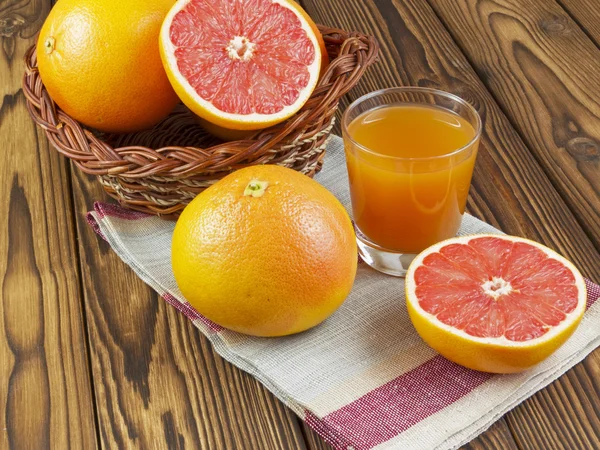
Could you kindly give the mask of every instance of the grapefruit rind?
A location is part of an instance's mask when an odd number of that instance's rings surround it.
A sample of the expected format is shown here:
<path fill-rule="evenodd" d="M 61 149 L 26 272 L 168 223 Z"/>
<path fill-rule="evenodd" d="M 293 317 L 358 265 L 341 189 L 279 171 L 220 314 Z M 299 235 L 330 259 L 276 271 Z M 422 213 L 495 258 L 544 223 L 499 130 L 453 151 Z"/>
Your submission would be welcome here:
<path fill-rule="evenodd" d="M 177 47 L 171 42 L 170 33 L 173 18 L 191 2 L 191 0 L 184 0 L 176 3 L 166 16 L 160 32 L 160 52 L 167 75 L 175 91 L 184 104 L 193 112 L 200 117 L 218 126 L 235 130 L 256 130 L 266 128 L 281 122 L 292 116 L 308 101 L 318 82 L 320 76 L 322 60 L 322 52 L 319 40 L 315 34 L 315 28 L 308 22 L 306 13 L 292 1 L 280 0 L 270 0 L 274 3 L 280 4 L 295 13 L 314 48 L 315 54 L 314 60 L 308 67 L 310 78 L 307 86 L 303 88 L 297 100 L 292 104 L 273 114 L 252 113 L 248 114 L 236 114 L 223 111 L 217 108 L 210 102 L 202 98 L 179 70 L 174 54 Z"/>
<path fill-rule="evenodd" d="M 584 278 L 572 263 L 554 251 L 536 242 L 523 238 L 504 235 L 482 234 L 453 238 L 436 244 L 423 251 L 413 260 L 406 274 L 405 285 L 407 309 L 412 322 L 421 338 L 431 347 L 449 360 L 475 370 L 498 373 L 509 373 L 522 371 L 544 360 L 560 347 L 574 332 L 582 318 L 586 307 L 587 294 Z M 575 278 L 575 285 L 578 290 L 577 305 L 574 310 L 566 314 L 566 318 L 540 337 L 524 341 L 513 341 L 503 337 L 477 337 L 441 322 L 436 316 L 426 311 L 420 306 L 416 293 L 416 286 L 414 276 L 416 270 L 427 256 L 450 244 L 465 244 L 474 238 L 491 237 L 529 244 L 541 250 L 550 258 L 557 260 L 571 271 Z"/>

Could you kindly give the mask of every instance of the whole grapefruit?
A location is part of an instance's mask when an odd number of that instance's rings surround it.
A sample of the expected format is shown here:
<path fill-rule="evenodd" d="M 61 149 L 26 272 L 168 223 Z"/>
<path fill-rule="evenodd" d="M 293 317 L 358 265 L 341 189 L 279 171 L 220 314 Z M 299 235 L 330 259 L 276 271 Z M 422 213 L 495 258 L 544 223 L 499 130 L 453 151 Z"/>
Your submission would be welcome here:
<path fill-rule="evenodd" d="M 169 82 L 161 61 L 158 41 L 161 23 L 175 0 L 61 0 L 54 6 L 41 29 L 37 46 L 37 57 L 40 76 L 51 98 L 68 114 L 85 125 L 105 132 L 130 132 L 149 128 L 168 115 L 179 101 Z"/>
<path fill-rule="evenodd" d="M 256 336 L 282 336 L 304 331 L 322 322 L 340 306 L 350 292 L 356 274 L 357 250 L 353 226 L 344 208 L 334 196 L 317 182 L 298 172 L 280 166 L 267 165 L 249 167 L 230 174 L 200 194 L 185 208 L 175 227 L 172 244 L 172 265 L 176 281 L 183 295 L 198 312 L 220 325 L 232 330 Z"/>

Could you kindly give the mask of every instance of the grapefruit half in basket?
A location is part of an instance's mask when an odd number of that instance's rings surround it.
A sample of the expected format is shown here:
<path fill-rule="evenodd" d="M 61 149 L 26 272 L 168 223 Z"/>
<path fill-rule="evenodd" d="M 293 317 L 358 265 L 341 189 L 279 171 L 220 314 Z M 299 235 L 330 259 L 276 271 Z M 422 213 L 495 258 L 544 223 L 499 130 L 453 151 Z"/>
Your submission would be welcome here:
<path fill-rule="evenodd" d="M 170 81 L 182 101 L 198 116 L 221 127 L 238 130 L 251 130 L 265 128 L 280 122 L 295 114 L 309 98 L 318 82 L 324 48 L 323 40 L 315 24 L 301 7 L 291 0 L 179 0 L 165 18 L 160 35 L 161 56 Z"/>
<path fill-rule="evenodd" d="M 541 362 L 565 342 L 574 331 L 582 318 L 586 305 L 586 291 L 584 279 L 574 265 L 552 250 L 532 241 L 511 236 L 479 235 L 454 238 L 434 245 L 417 256 L 410 266 L 406 276 L 406 296 L 409 315 L 417 331 L 427 344 L 447 358 L 457 363 L 476 370 L 500 373 L 518 372 Z"/>

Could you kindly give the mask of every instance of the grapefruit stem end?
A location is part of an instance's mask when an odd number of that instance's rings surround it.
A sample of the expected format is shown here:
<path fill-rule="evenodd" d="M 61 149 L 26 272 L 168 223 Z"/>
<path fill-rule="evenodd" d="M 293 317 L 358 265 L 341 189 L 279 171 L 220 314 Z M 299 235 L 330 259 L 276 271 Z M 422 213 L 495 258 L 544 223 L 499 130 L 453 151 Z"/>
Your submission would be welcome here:
<path fill-rule="evenodd" d="M 249 182 L 244 191 L 244 196 L 261 197 L 263 196 L 269 184 L 267 181 L 263 181 L 254 179 Z"/>
<path fill-rule="evenodd" d="M 44 42 L 44 46 L 45 52 L 46 54 L 50 54 L 54 51 L 56 42 L 54 37 L 48 37 Z"/>

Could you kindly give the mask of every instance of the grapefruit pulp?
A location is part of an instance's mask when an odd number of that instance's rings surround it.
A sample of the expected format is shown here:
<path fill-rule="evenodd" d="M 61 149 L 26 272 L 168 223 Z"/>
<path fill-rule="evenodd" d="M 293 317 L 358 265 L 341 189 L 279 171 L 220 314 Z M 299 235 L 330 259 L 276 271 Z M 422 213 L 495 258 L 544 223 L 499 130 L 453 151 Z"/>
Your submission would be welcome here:
<path fill-rule="evenodd" d="M 501 373 L 518 372 L 539 363 L 564 343 L 577 327 L 585 310 L 586 292 L 584 279 L 572 263 L 543 245 L 517 237 L 497 235 L 480 235 L 454 238 L 434 245 L 417 256 L 409 268 L 406 277 L 406 300 L 409 314 L 418 333 L 431 347 L 450 360 L 476 370 Z"/>
<path fill-rule="evenodd" d="M 161 57 L 170 81 L 180 98 L 195 114 L 221 127 L 238 130 L 252 130 L 264 128 L 283 121 L 298 111 L 308 99 L 316 86 L 319 76 L 324 48 L 323 41 L 313 21 L 293 0 L 240 0 L 233 2 L 226 0 L 181 0 L 176 3 L 167 16 L 161 29 L 160 40 Z"/>

